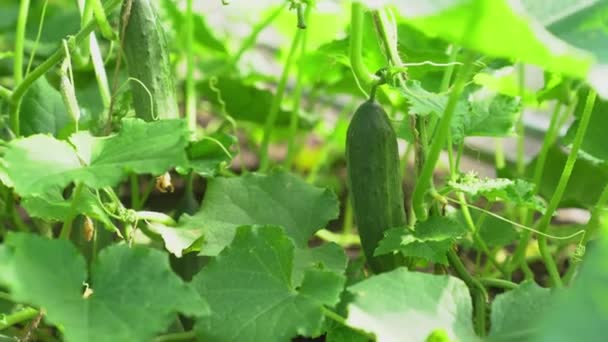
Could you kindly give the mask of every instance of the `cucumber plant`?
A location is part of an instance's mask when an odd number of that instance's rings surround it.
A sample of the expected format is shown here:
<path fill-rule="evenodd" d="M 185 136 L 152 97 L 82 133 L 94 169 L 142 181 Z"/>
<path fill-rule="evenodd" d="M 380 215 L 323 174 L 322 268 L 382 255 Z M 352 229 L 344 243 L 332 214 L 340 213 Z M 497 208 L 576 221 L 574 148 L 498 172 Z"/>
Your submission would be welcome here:
<path fill-rule="evenodd" d="M 604 341 L 608 244 L 605 217 L 608 195 L 605 142 L 608 78 L 604 48 L 608 42 L 605 2 L 559 3 L 560 12 L 544 3 L 476 0 L 437 2 L 359 0 L 338 5 L 314 0 L 240 2 L 179 0 L 19 0 L 0 4 L 0 111 L 0 341 L 283 341 L 317 339 L 332 341 Z M 589 215 L 568 215 L 572 206 Z"/>

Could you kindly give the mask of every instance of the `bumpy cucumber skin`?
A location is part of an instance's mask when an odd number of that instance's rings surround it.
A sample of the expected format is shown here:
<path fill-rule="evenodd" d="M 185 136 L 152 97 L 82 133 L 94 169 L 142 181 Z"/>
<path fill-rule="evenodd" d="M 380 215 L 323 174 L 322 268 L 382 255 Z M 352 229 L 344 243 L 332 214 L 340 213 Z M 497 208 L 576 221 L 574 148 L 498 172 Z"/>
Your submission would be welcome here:
<path fill-rule="evenodd" d="M 157 118 L 164 119 L 179 118 L 179 113 L 166 39 L 155 8 L 150 0 L 132 0 L 129 18 L 124 30 L 123 47 L 129 76 L 137 79 L 144 84 L 151 94 L 145 90 L 139 82 L 130 81 L 133 98 L 133 104 L 137 117 L 147 121 L 151 121 Z M 120 18 L 125 16 L 129 0 L 124 0 Z"/>
<path fill-rule="evenodd" d="M 391 270 L 398 266 L 403 264 L 403 258 L 399 255 L 392 255 L 374 256 L 374 251 L 384 236 L 384 232 L 388 229 L 405 225 L 406 223 L 396 135 L 385 111 L 376 103 L 372 101 L 366 101 L 356 111 L 348 127 L 346 143 L 346 151 L 348 182 L 349 189 L 362 246 L 368 263 L 373 272 L 377 273 Z"/>

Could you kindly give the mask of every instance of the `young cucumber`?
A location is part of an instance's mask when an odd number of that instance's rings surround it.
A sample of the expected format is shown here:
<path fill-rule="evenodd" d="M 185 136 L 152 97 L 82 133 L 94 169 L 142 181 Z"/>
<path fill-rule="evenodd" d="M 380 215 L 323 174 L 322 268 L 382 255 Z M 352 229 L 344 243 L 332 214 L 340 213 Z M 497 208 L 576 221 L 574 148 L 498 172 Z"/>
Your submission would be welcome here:
<path fill-rule="evenodd" d="M 405 225 L 406 221 L 400 173 L 400 167 L 396 135 L 385 111 L 372 99 L 362 104 L 356 111 L 348 127 L 346 143 L 346 153 L 349 190 L 354 209 L 355 217 L 361 241 L 362 247 L 370 267 L 376 273 L 390 270 L 402 264 L 403 257 L 395 255 L 374 256 L 374 251 L 388 229 Z"/>
<path fill-rule="evenodd" d="M 176 95 L 171 72 L 169 56 L 165 35 L 156 11 L 150 0 L 124 0 L 122 9 L 121 18 L 126 18 L 126 27 L 121 28 L 124 54 L 126 59 L 129 76 L 138 81 L 130 81 L 135 112 L 139 118 L 149 121 L 159 118 L 164 119 L 179 117 Z"/>

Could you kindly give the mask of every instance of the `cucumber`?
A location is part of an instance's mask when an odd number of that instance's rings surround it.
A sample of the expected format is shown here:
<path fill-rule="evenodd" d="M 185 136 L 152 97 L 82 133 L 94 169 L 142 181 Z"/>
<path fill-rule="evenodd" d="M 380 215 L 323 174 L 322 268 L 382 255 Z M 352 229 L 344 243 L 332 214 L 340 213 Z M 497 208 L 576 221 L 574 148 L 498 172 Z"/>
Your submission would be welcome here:
<path fill-rule="evenodd" d="M 355 215 L 354 214 L 363 250 L 370 268 L 376 273 L 387 271 L 403 264 L 403 258 L 399 255 L 392 255 L 374 256 L 374 251 L 384 236 L 384 232 L 388 229 L 406 225 L 402 186 L 400 174 L 400 167 L 396 135 L 386 113 L 381 106 L 369 99 L 357 109 L 348 127 L 346 142 L 346 153 L 348 185 Z"/>
<path fill-rule="evenodd" d="M 134 107 L 137 117 L 147 121 L 158 119 L 165 119 L 178 118 L 179 114 L 166 39 L 165 35 L 156 11 L 150 0 L 124 0 L 121 13 L 121 25 L 126 25 L 120 29 L 124 55 L 127 63 L 127 68 L 129 76 L 140 81 L 130 81 Z"/>

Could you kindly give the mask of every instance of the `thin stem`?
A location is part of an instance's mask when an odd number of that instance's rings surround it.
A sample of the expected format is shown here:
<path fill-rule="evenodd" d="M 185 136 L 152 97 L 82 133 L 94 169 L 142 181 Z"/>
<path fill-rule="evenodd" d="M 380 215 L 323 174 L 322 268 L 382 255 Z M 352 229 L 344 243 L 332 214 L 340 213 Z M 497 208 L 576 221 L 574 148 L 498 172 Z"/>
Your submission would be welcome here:
<path fill-rule="evenodd" d="M 495 143 L 495 166 L 497 170 L 503 169 L 504 168 L 506 164 L 505 159 L 504 148 L 503 139 L 501 138 L 496 138 L 494 139 Z"/>
<path fill-rule="evenodd" d="M 283 2 L 283 4 L 278 7 L 273 11 L 268 14 L 264 19 L 254 26 L 249 36 L 245 38 L 237 51 L 229 61 L 227 65 L 226 69 L 231 70 L 234 68 L 244 53 L 248 50 L 253 47 L 257 39 L 258 35 L 278 17 L 286 6 L 288 2 Z"/>
<path fill-rule="evenodd" d="M 264 133 L 260 149 L 260 172 L 266 172 L 270 163 L 268 152 L 271 137 L 283 98 L 289 76 L 290 69 L 294 62 L 296 53 L 303 35 L 303 30 L 299 29 L 296 29 L 286 61 L 277 87 L 277 91 L 273 99 L 265 124 Z M 306 12 L 310 12 L 311 6 L 307 6 Z"/>
<path fill-rule="evenodd" d="M 158 336 L 154 339 L 154 342 L 161 342 L 180 341 L 191 340 L 196 339 L 197 336 L 195 331 L 191 330 L 191 331 L 180 332 L 167 334 Z"/>
<path fill-rule="evenodd" d="M 587 243 L 592 239 L 596 238 L 597 233 L 600 228 L 600 218 L 605 207 L 608 201 L 608 183 L 603 190 L 591 213 L 591 215 L 586 226 L 586 232 L 580 242 L 579 248 L 582 248 L 583 253 L 584 253 Z M 581 263 L 582 254 L 576 257 L 578 258 L 571 258 L 572 263 L 563 279 L 567 285 L 577 273 Z"/>
<path fill-rule="evenodd" d="M 551 219 L 561 200 L 569 180 L 576 161 L 578 156 L 578 152 L 583 141 L 591 116 L 597 95 L 593 89 L 590 89 L 576 133 L 571 149 L 565 164 L 557 186 L 545 213 L 539 222 L 538 230 L 544 233 L 546 232 L 550 223 Z M 557 267 L 547 245 L 547 238 L 541 234 L 538 240 L 539 247 L 541 255 L 552 281 L 555 286 L 559 287 L 563 286 Z"/>
<path fill-rule="evenodd" d="M 136 211 L 136 219 L 141 220 L 161 223 L 168 226 L 176 226 L 177 222 L 171 217 L 163 213 L 150 211 Z"/>
<path fill-rule="evenodd" d="M 480 278 L 479 280 L 484 286 L 489 287 L 501 288 L 511 290 L 517 288 L 519 285 L 516 283 L 506 280 L 494 278 Z"/>
<path fill-rule="evenodd" d="M 0 98 L 2 98 L 6 100 L 10 100 L 12 94 L 11 90 L 7 88 L 0 85 Z"/>
<path fill-rule="evenodd" d="M 47 6 L 48 4 L 48 0 L 45 0 L 42 9 L 36 37 L 34 44 L 34 45 L 30 54 L 30 57 L 27 65 L 25 74 L 27 75 L 29 72 L 32 64 L 35 57 L 37 48 L 40 40 L 41 35 L 44 25 L 44 21 L 46 13 Z"/>
<path fill-rule="evenodd" d="M 135 210 L 137 210 L 140 206 L 140 195 L 139 178 L 137 174 L 133 173 L 130 177 L 131 195 L 131 207 Z"/>
<path fill-rule="evenodd" d="M 450 263 L 456 273 L 467 285 L 473 297 L 474 305 L 474 322 L 476 333 L 481 337 L 485 336 L 486 330 L 486 306 L 488 295 L 483 285 L 476 279 L 470 275 L 454 249 L 450 249 L 447 254 Z"/>
<path fill-rule="evenodd" d="M 69 239 L 72 231 L 73 221 L 78 214 L 76 208 L 80 199 L 80 195 L 84 188 L 84 183 L 78 183 L 75 188 L 73 193 L 71 202 L 69 215 L 64 222 L 59 237 L 62 239 Z"/>
<path fill-rule="evenodd" d="M 185 113 L 189 129 L 191 132 L 195 132 L 197 126 L 196 107 L 196 95 L 194 77 L 194 52 L 193 54 L 194 36 L 193 13 L 192 4 L 193 0 L 186 0 L 186 23 L 185 27 L 186 33 L 186 69 L 187 67 L 186 76 L 186 92 L 185 96 L 186 108 Z"/>
<path fill-rule="evenodd" d="M 296 154 L 296 144 L 295 144 L 299 119 L 301 101 L 304 87 L 303 76 L 304 75 L 303 68 L 299 68 L 296 79 L 296 84 L 294 94 L 294 104 L 290 118 L 289 129 L 289 136 L 287 154 L 285 162 L 285 167 L 288 171 L 290 169 Z M 300 60 L 307 54 L 307 34 L 308 30 L 305 30 L 302 34 L 300 52 Z M 310 11 L 307 9 L 312 6 L 309 4 L 304 14 L 303 20 L 308 23 Z"/>
<path fill-rule="evenodd" d="M 363 5 L 357 2 L 352 2 L 351 7 L 351 19 L 349 47 L 349 52 L 351 67 L 355 80 L 359 87 L 366 97 L 368 96 L 366 91 L 375 81 L 376 77 L 367 68 L 363 62 L 362 53 L 363 49 L 362 45 L 363 37 Z"/>
<path fill-rule="evenodd" d="M 522 104 L 519 118 L 516 125 L 516 129 L 518 137 L 517 142 L 517 147 L 516 168 L 518 176 L 522 177 L 525 171 L 525 128 L 523 118 L 524 114 L 523 105 L 524 100 L 525 88 L 525 67 L 523 63 L 519 63 L 517 67 L 518 74 L 519 90 L 520 100 Z"/>
<path fill-rule="evenodd" d="M 538 194 L 540 190 L 540 185 L 544 172 L 544 168 L 550 147 L 552 146 L 559 132 L 560 124 L 561 121 L 559 113 L 561 106 L 559 102 L 555 107 L 545 136 L 540 150 L 538 156 L 534 171 L 533 182 L 535 186 L 534 189 L 534 195 Z M 521 265 L 522 267 L 526 257 L 526 250 L 531 237 L 531 231 L 524 231 L 521 236 L 518 244 L 513 254 L 508 271 L 510 273 L 516 269 Z M 563 117 L 567 117 L 575 109 L 577 101 L 576 97 L 571 103 Z M 533 217 L 533 211 L 528 212 L 525 220 L 523 224 L 527 226 L 531 224 Z"/>
<path fill-rule="evenodd" d="M 27 307 L 9 315 L 5 315 L 1 321 L 0 319 L 0 330 L 2 330 L 17 324 L 33 319 L 39 315 L 40 311 L 33 308 Z"/>
<path fill-rule="evenodd" d="M 465 220 L 467 226 L 472 235 L 475 242 L 482 250 L 486 254 L 488 259 L 502 274 L 507 274 L 503 267 L 494 257 L 491 253 L 487 245 L 483 239 L 479 235 L 479 229 L 477 229 L 470 213 L 468 205 L 464 194 L 461 192 L 457 194 L 460 204 L 461 211 Z"/>
<path fill-rule="evenodd" d="M 346 319 L 340 315 L 325 307 L 322 307 L 322 311 L 325 317 L 329 318 L 343 326 L 347 327 L 371 340 L 375 340 L 376 339 L 374 335 L 367 332 L 363 330 L 353 327 L 349 326 Z"/>
<path fill-rule="evenodd" d="M 61 61 L 65 54 L 63 46 L 59 46 L 57 50 L 23 79 L 23 82 L 18 85 L 13 92 L 12 101 L 13 103 L 22 97 L 32 83 Z M 96 22 L 92 21 L 80 30 L 74 37 L 75 46 L 81 43 L 97 26 Z M 110 0 L 104 8 L 107 13 L 115 9 L 121 2 L 121 0 Z"/>
<path fill-rule="evenodd" d="M 23 59 L 24 53 L 25 33 L 27 22 L 28 15 L 30 4 L 30 0 L 21 0 L 18 14 L 16 31 L 15 40 L 15 48 L 13 58 L 13 76 L 14 84 L 20 84 L 23 79 Z"/>
<path fill-rule="evenodd" d="M 453 89 L 449 97 L 445 111 L 439 123 L 436 135 L 434 137 L 420 175 L 418 177 L 413 195 L 413 208 L 417 218 L 422 221 L 426 220 L 428 216 L 425 200 L 425 196 L 431 187 L 432 176 L 441 151 L 445 145 L 452 118 L 458 101 L 463 91 L 469 74 L 473 66 L 472 59 L 469 52 L 463 69 L 459 73 Z"/>

